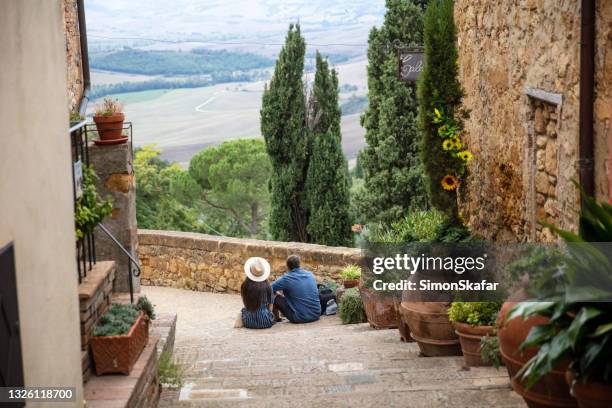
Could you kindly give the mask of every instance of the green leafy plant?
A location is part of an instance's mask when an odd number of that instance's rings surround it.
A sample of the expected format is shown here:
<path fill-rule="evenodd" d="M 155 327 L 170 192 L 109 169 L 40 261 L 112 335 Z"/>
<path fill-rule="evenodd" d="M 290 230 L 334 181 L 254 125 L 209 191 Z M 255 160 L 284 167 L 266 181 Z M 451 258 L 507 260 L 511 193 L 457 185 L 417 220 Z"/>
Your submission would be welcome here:
<path fill-rule="evenodd" d="M 77 200 L 75 207 L 76 238 L 80 239 L 94 230 L 95 226 L 99 224 L 102 220 L 112 212 L 112 201 L 110 197 L 103 201 L 100 201 L 98 195 L 95 183 L 96 176 L 92 166 L 83 166 L 83 174 L 81 187 L 82 191 L 81 195 Z"/>
<path fill-rule="evenodd" d="M 599 204 L 583 192 L 583 207 L 580 216 L 580 235 L 562 230 L 548 224 L 542 223 L 565 239 L 567 255 L 561 268 L 565 278 L 563 284 L 555 288 L 555 292 L 538 301 L 520 303 L 511 310 L 507 317 L 507 321 L 519 316 L 525 319 L 535 315 L 548 317 L 547 323 L 533 327 L 525 340 L 521 345 L 522 350 L 531 347 L 538 347 L 538 353 L 524 365 L 517 375 L 521 376 L 528 388 L 532 386 L 562 361 L 570 359 L 577 377 L 612 384 L 612 303 L 608 302 L 612 293 L 612 253 L 604 248 L 599 243 L 612 241 L 612 206 L 606 203 Z"/>
<path fill-rule="evenodd" d="M 136 307 L 144 313 L 150 318 L 148 319 L 154 320 L 156 316 L 155 315 L 154 308 L 153 304 L 149 301 L 147 297 L 143 295 L 139 299 L 137 303 Z"/>
<path fill-rule="evenodd" d="M 340 275 L 343 280 L 353 280 L 360 279 L 361 277 L 361 268 L 357 265 L 348 265 L 341 271 Z"/>
<path fill-rule="evenodd" d="M 113 303 L 109 309 L 108 312 L 101 316 L 93 331 L 93 336 L 115 336 L 127 334 L 135 322 L 140 312 L 137 306 L 129 304 L 127 305 L 117 303 Z"/>
<path fill-rule="evenodd" d="M 472 236 L 468 228 L 463 225 L 455 223 L 450 220 L 446 220 L 446 221 L 439 225 L 438 229 L 436 230 L 434 242 L 441 243 L 464 243 L 476 241 L 481 240 L 477 236 Z"/>
<path fill-rule="evenodd" d="M 498 313 L 501 308 L 501 302 L 486 301 L 482 302 L 452 302 L 448 312 L 449 318 L 452 322 L 465 323 L 475 326 L 490 326 L 494 325 L 497 318 Z"/>
<path fill-rule="evenodd" d="M 69 120 L 71 122 L 79 122 L 83 120 L 84 120 L 85 117 L 79 114 L 79 112 L 73 111 L 71 113 L 70 111 Z"/>
<path fill-rule="evenodd" d="M 345 291 L 340 299 L 339 314 L 341 321 L 345 324 L 350 324 L 363 323 L 367 321 L 367 319 L 359 291 L 357 288 L 350 288 Z"/>
<path fill-rule="evenodd" d="M 186 370 L 184 365 L 180 362 L 176 361 L 169 350 L 166 350 L 161 353 L 157 366 L 160 383 L 166 386 L 177 388 L 182 387 Z"/>
<path fill-rule="evenodd" d="M 407 216 L 398 221 L 392 223 L 389 227 L 379 224 L 369 225 L 366 234 L 366 239 L 371 242 L 386 243 L 421 242 L 430 242 L 435 240 L 437 236 L 439 228 L 445 221 L 443 214 L 435 209 L 429 210 L 416 210 L 409 212 Z"/>
<path fill-rule="evenodd" d="M 108 97 L 103 99 L 102 103 L 96 105 L 95 110 L 95 116 L 110 116 L 116 113 L 122 113 L 123 107 L 122 103 L 115 99 L 114 99 Z"/>
<path fill-rule="evenodd" d="M 481 357 L 484 363 L 491 363 L 495 368 L 499 368 L 502 362 L 499 347 L 499 338 L 496 336 L 483 336 L 480 341 L 481 349 Z"/>
<path fill-rule="evenodd" d="M 540 292 L 550 290 L 553 286 L 559 284 L 558 280 L 564 277 L 558 274 L 559 269 L 563 262 L 564 256 L 561 251 L 557 248 L 539 245 L 528 247 L 525 253 L 517 259 L 507 264 L 505 268 L 512 282 L 520 282 L 524 276 L 528 274 L 529 282 L 528 292 L 532 295 L 536 295 Z"/>

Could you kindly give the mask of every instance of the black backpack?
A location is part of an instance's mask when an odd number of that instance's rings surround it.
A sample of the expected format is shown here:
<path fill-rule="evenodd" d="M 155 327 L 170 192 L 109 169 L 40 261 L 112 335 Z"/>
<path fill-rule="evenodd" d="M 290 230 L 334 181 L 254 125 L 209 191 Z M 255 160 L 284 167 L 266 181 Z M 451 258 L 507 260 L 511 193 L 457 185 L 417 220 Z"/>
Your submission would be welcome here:
<path fill-rule="evenodd" d="M 321 315 L 324 315 L 327 307 L 328 303 L 332 298 L 335 302 L 336 298 L 335 292 L 326 284 L 324 283 L 320 283 L 316 286 L 318 287 L 319 296 L 321 307 Z"/>

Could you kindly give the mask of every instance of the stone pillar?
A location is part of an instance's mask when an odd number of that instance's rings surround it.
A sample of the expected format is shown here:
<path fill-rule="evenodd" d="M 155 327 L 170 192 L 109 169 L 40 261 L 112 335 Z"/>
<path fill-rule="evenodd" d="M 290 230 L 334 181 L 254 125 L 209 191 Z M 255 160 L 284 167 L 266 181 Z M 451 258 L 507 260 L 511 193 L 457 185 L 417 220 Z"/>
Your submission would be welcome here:
<path fill-rule="evenodd" d="M 136 194 L 133 168 L 131 143 L 119 144 L 121 145 L 99 146 L 90 144 L 89 150 L 90 162 L 98 176 L 97 187 L 99 196 L 104 198 L 110 195 L 113 200 L 113 207 L 112 214 L 103 220 L 103 224 L 115 237 L 132 256 L 136 260 L 138 260 L 138 241 L 136 217 Z M 128 268 L 130 267 L 127 255 L 98 227 L 95 234 L 96 240 L 96 260 L 114 260 L 117 265 L 114 286 L 116 292 L 129 292 Z M 132 278 L 135 293 L 140 291 L 140 278 Z"/>

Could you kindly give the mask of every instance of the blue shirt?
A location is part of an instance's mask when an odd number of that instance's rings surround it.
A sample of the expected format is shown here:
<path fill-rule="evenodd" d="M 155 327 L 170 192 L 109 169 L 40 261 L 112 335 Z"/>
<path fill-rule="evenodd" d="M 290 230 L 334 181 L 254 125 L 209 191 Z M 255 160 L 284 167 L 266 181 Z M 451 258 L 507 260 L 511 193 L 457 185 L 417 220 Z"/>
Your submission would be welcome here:
<path fill-rule="evenodd" d="M 321 311 L 319 296 L 316 281 L 312 273 L 300 268 L 296 268 L 282 276 L 271 284 L 273 292 L 282 291 L 294 315 L 295 321 L 299 323 L 305 323 L 319 320 Z"/>

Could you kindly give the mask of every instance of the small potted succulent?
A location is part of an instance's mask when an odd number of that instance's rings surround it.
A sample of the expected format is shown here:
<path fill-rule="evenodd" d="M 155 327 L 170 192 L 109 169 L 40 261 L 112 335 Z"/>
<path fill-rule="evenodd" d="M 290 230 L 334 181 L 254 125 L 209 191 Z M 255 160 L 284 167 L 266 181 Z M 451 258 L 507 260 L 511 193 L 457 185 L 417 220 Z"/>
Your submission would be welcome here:
<path fill-rule="evenodd" d="M 152 305 L 145 297 L 141 297 L 137 305 L 113 303 L 106 314 L 102 315 L 94 329 L 91 344 L 96 373 L 98 375 L 113 373 L 129 374 L 148 341 L 149 331 L 149 321 L 155 317 Z"/>
<path fill-rule="evenodd" d="M 495 323 L 501 306 L 500 302 L 487 301 L 481 302 L 466 302 L 454 301 L 448 311 L 449 318 L 452 323 L 456 333 L 459 337 L 460 343 L 466 366 L 479 366 L 492 365 L 492 361 L 484 362 L 481 356 L 482 338 L 496 336 L 495 331 Z"/>
<path fill-rule="evenodd" d="M 357 265 L 348 265 L 341 271 L 340 276 L 343 281 L 343 286 L 347 289 L 359 286 L 361 275 L 361 268 Z"/>
<path fill-rule="evenodd" d="M 122 112 L 123 106 L 118 100 L 110 98 L 105 98 L 102 103 L 97 105 L 93 119 L 95 123 L 99 137 L 96 143 L 101 144 L 119 144 L 127 141 L 127 137 L 123 136 L 124 113 Z"/>

